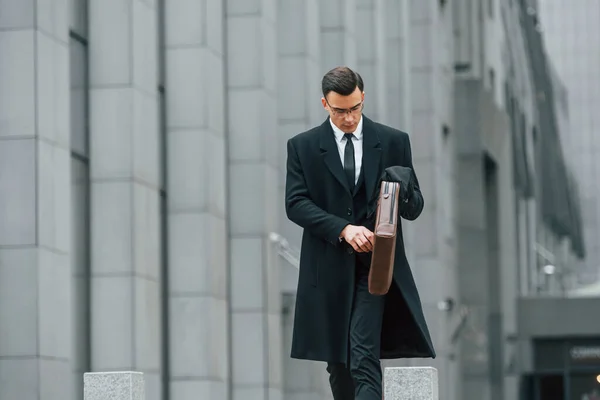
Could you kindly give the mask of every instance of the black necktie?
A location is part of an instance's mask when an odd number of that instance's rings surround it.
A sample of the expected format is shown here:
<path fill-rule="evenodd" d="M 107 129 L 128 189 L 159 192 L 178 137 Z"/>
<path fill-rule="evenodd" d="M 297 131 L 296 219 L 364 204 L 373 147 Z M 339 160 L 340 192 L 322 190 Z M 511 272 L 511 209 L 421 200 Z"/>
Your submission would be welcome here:
<path fill-rule="evenodd" d="M 355 184 L 355 159 L 354 148 L 352 139 L 354 135 L 351 133 L 345 133 L 346 142 L 344 156 L 344 168 L 348 182 L 351 192 L 355 191 L 354 190 Z"/>

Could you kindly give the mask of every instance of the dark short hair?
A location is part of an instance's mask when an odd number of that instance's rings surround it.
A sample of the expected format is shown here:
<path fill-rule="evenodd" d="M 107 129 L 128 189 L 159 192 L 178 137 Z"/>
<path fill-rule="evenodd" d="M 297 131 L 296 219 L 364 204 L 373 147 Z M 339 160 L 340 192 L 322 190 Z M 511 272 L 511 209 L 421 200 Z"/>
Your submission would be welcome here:
<path fill-rule="evenodd" d="M 347 67 L 340 66 L 331 70 L 324 75 L 322 81 L 322 88 L 323 96 L 325 97 L 332 91 L 337 93 L 343 96 L 347 96 L 353 93 L 358 86 L 361 92 L 364 90 L 364 84 L 362 78 L 358 73 Z"/>

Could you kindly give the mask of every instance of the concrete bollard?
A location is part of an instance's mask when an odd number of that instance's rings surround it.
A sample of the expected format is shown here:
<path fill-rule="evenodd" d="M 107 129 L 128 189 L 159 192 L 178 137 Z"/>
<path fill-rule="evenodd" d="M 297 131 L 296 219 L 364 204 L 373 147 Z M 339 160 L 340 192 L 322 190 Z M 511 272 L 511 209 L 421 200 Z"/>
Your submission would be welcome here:
<path fill-rule="evenodd" d="M 438 385 L 438 378 L 437 369 L 430 367 L 387 367 L 384 372 L 384 400 L 439 400 Z"/>
<path fill-rule="evenodd" d="M 143 373 L 127 371 L 121 372 L 97 372 L 84 374 L 84 400 L 145 400 L 144 380 Z"/>

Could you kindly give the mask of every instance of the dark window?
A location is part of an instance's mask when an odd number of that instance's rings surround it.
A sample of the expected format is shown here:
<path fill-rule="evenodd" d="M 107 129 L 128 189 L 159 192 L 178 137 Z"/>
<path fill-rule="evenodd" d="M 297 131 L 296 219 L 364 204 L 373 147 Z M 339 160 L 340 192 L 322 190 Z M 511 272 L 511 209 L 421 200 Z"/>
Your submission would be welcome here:
<path fill-rule="evenodd" d="M 566 366 L 566 358 L 564 342 L 560 341 L 545 340 L 543 341 L 536 341 L 534 344 L 534 365 L 536 370 L 540 371 L 557 370 L 563 370 Z"/>

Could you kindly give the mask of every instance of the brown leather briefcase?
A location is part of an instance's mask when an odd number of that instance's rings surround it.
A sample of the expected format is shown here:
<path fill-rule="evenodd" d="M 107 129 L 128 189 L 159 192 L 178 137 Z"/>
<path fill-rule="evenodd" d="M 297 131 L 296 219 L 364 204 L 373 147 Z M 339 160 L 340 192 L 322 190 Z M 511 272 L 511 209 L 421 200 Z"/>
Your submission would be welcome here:
<path fill-rule="evenodd" d="M 374 295 L 382 295 L 386 294 L 391 286 L 395 253 L 398 211 L 398 203 L 400 187 L 400 183 L 383 181 L 381 185 L 376 214 L 376 219 L 374 231 L 374 242 L 371 263 L 368 280 L 368 288 L 370 293 Z"/>

